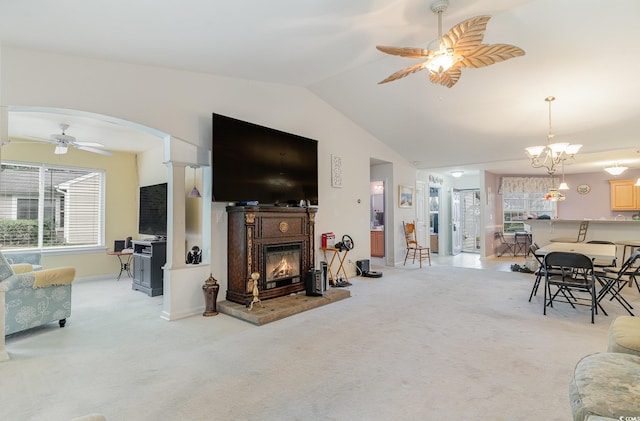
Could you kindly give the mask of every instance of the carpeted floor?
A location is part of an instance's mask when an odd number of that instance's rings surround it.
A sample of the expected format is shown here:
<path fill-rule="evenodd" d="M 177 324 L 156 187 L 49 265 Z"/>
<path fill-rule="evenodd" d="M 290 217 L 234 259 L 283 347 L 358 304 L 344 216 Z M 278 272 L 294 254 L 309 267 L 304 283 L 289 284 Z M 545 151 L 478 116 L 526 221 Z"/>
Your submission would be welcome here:
<path fill-rule="evenodd" d="M 188 420 L 571 420 L 568 396 L 569 379 L 575 364 L 583 355 L 606 350 L 608 325 L 618 315 L 627 314 L 615 303 L 604 304 L 610 316 L 599 315 L 592 326 L 587 309 L 560 304 L 543 316 L 541 295 L 527 302 L 534 275 L 496 270 L 457 268 L 437 265 L 420 269 L 416 267 L 384 268 L 383 278 L 353 278 L 349 298 L 259 327 L 223 314 L 209 318 L 197 316 L 171 322 L 160 319 L 162 297 L 150 297 L 130 289 L 130 282 L 123 280 L 79 281 L 74 284 L 72 316 L 63 330 L 55 324 L 6 338 L 11 360 L 0 364 L 0 419 L 12 421 L 42 420 L 62 421 L 93 412 L 104 414 L 109 421 Z M 635 288 L 624 293 L 640 309 L 640 298 Z"/>

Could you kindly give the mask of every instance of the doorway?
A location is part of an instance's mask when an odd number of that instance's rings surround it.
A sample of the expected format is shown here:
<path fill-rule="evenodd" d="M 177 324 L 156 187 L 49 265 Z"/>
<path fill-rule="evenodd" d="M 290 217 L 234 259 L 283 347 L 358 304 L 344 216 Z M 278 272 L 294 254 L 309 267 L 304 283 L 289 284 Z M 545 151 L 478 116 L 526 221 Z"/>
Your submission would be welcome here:
<path fill-rule="evenodd" d="M 480 190 L 473 189 L 475 190 L 465 190 L 461 191 L 461 220 L 462 242 L 462 251 L 465 252 L 480 253 L 480 231 L 481 227 L 480 220 Z"/>
<path fill-rule="evenodd" d="M 381 258 L 385 257 L 385 190 L 384 181 L 378 180 L 370 182 L 370 215 L 371 249 L 371 257 L 376 257 Z"/>

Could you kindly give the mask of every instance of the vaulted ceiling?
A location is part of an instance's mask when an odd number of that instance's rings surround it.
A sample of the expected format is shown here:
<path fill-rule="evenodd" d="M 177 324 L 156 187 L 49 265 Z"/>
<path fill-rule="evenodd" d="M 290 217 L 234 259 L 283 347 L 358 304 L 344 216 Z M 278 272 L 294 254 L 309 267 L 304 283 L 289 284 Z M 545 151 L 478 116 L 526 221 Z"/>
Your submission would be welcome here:
<path fill-rule="evenodd" d="M 452 0 L 442 17 L 443 31 L 472 16 L 491 15 L 483 42 L 512 44 L 524 49 L 526 55 L 479 69 L 463 69 L 459 82 L 452 89 L 431 83 L 426 70 L 380 86 L 376 83 L 398 70 L 418 61 L 376 51 L 375 45 L 425 48 L 438 34 L 437 16 L 429 9 L 433 0 L 238 0 L 234 1 L 188 0 L 169 2 L 110 0 L 57 1 L 24 0 L 0 2 L 0 39 L 2 44 L 68 54 L 180 69 L 305 87 L 420 168 L 449 171 L 455 168 L 492 170 L 497 173 L 545 173 L 529 167 L 523 148 L 545 143 L 548 129 L 548 107 L 543 98 L 553 94 L 552 121 L 556 140 L 585 145 L 567 172 L 594 172 L 614 161 L 640 168 L 640 57 L 635 50 L 640 43 L 640 1 L 636 0 Z M 60 120 L 51 120 L 46 132 L 29 134 L 45 137 Z"/>

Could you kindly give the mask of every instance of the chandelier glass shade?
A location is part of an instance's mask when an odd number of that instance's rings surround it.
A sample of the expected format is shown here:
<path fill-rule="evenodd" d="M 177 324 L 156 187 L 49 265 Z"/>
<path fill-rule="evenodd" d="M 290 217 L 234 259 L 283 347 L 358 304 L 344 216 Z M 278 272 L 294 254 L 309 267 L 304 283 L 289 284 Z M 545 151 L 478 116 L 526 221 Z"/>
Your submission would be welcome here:
<path fill-rule="evenodd" d="M 565 142 L 553 142 L 554 136 L 551 123 L 551 103 L 556 97 L 550 96 L 544 99 L 549 103 L 549 130 L 547 136 L 547 145 L 542 145 L 527 147 L 526 151 L 531 161 L 532 168 L 540 168 L 544 167 L 550 175 L 555 174 L 558 165 L 568 159 L 572 159 L 582 146 L 579 144 L 572 144 Z"/>
<path fill-rule="evenodd" d="M 622 174 L 629 167 L 619 166 L 616 162 L 613 166 L 607 167 L 604 170 L 610 174 L 616 176 Z"/>

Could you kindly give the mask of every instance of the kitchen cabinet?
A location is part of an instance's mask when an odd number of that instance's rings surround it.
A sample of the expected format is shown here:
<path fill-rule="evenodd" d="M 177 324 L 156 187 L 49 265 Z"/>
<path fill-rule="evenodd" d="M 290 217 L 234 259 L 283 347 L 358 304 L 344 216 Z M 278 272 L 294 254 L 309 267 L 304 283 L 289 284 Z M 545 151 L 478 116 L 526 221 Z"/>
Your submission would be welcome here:
<path fill-rule="evenodd" d="M 384 231 L 380 230 L 371 231 L 371 257 L 384 257 Z"/>
<path fill-rule="evenodd" d="M 438 234 L 431 234 L 430 237 L 430 251 L 434 253 L 438 253 L 439 252 L 438 241 Z"/>
<path fill-rule="evenodd" d="M 616 211 L 631 211 L 640 209 L 640 187 L 636 186 L 635 185 L 636 180 L 609 180 L 611 197 L 611 210 Z"/>

